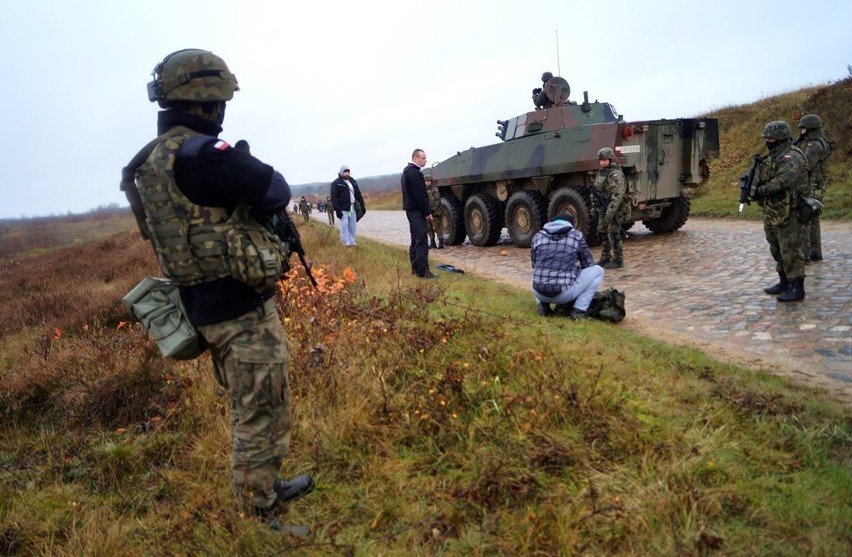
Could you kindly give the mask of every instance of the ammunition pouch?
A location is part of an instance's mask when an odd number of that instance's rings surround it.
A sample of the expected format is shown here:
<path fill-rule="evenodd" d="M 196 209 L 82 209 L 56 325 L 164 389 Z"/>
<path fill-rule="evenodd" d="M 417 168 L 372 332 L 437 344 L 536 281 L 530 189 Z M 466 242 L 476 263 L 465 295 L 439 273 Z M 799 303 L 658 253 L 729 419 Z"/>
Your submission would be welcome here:
<path fill-rule="evenodd" d="M 259 292 L 264 292 L 273 288 L 282 274 L 290 269 L 287 254 L 283 251 L 280 239 L 261 226 L 254 227 L 247 225 L 235 224 L 225 232 L 225 238 L 228 248 L 228 254 L 232 277 L 252 287 Z"/>
<path fill-rule="evenodd" d="M 145 278 L 123 298 L 123 302 L 137 321 L 141 323 L 151 338 L 155 340 L 162 355 L 166 357 L 181 360 L 191 360 L 202 354 L 206 349 L 194 326 L 189 321 L 182 303 L 178 286 L 168 279 L 152 277 Z"/>
<path fill-rule="evenodd" d="M 800 221 L 807 224 L 817 219 L 820 215 L 823 209 L 823 203 L 815 198 L 803 196 L 800 195 L 798 201 L 796 213 Z"/>

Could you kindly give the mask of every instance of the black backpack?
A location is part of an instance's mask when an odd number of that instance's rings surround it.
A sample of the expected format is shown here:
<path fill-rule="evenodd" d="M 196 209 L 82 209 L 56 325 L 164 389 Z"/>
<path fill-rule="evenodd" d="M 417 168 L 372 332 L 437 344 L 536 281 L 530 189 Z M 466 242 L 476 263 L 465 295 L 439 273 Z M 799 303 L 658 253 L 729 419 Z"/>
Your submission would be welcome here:
<path fill-rule="evenodd" d="M 588 315 L 594 318 L 617 323 L 623 320 L 626 316 L 625 303 L 625 293 L 614 288 L 609 288 L 595 293 L 587 311 Z"/>

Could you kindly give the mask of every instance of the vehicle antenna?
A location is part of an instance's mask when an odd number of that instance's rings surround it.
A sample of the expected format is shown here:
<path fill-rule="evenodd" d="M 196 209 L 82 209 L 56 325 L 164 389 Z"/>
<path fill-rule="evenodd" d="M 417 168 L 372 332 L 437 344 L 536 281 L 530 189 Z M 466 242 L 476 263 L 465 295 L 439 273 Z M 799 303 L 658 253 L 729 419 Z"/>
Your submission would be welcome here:
<path fill-rule="evenodd" d="M 557 64 L 557 75 L 562 75 L 561 72 L 559 50 L 558 29 L 555 30 L 556 40 Z"/>

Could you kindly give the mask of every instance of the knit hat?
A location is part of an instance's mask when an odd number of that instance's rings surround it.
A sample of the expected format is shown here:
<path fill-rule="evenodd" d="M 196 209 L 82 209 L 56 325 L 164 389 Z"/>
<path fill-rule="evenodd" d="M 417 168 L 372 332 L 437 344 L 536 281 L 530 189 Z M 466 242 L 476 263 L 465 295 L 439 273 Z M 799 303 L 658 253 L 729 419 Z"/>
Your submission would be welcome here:
<path fill-rule="evenodd" d="M 342 175 L 345 171 L 349 171 L 351 169 L 346 165 L 342 165 L 340 168 L 339 173 L 337 174 Z"/>
<path fill-rule="evenodd" d="M 570 223 L 573 227 L 574 223 L 574 217 L 570 214 L 566 213 L 562 213 L 555 216 L 552 220 L 553 221 L 564 221 Z"/>

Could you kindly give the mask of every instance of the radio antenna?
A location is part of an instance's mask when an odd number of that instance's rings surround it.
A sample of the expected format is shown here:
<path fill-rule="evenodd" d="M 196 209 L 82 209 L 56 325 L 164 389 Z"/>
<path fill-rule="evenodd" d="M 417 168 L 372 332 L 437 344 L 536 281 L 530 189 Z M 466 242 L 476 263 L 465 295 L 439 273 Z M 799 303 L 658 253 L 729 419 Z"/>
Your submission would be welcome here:
<path fill-rule="evenodd" d="M 560 63 L 559 50 L 558 29 L 559 28 L 555 29 L 556 42 L 557 62 L 557 75 L 561 76 L 561 70 Z"/>

